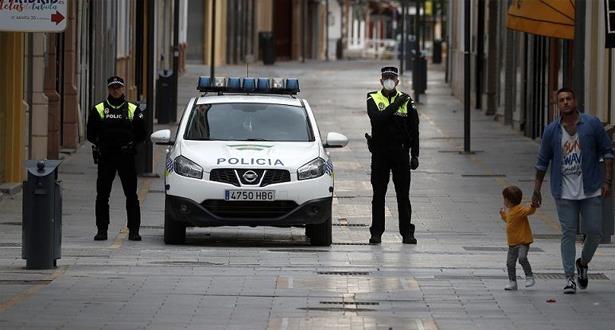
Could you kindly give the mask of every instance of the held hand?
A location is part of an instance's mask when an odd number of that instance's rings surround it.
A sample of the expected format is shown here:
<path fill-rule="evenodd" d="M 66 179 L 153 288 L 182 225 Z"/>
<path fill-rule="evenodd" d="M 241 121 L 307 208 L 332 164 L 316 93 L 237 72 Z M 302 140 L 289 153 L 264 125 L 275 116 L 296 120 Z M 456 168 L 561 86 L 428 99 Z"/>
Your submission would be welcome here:
<path fill-rule="evenodd" d="M 537 207 L 537 208 L 541 206 L 542 199 L 541 192 L 536 190 L 534 190 L 532 198 L 532 206 Z"/>
<path fill-rule="evenodd" d="M 416 170 L 419 166 L 419 164 L 418 157 L 412 157 L 410 162 L 410 166 L 411 170 Z"/>
<path fill-rule="evenodd" d="M 394 103 L 399 107 L 406 103 L 409 99 L 410 98 L 409 95 L 408 95 L 404 93 L 404 94 L 399 95 L 395 100 Z"/>
<path fill-rule="evenodd" d="M 610 185 L 607 183 L 603 183 L 602 186 L 602 197 L 608 197 L 610 194 Z"/>

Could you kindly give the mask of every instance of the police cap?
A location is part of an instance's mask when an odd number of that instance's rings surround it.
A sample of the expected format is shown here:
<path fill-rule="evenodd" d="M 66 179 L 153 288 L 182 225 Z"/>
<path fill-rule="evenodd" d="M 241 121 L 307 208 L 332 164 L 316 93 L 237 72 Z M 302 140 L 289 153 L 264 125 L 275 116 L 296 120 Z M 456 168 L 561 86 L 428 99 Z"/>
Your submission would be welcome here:
<path fill-rule="evenodd" d="M 107 86 L 110 87 L 114 85 L 125 86 L 124 80 L 121 77 L 117 76 L 111 76 L 111 77 L 107 79 Z"/>
<path fill-rule="evenodd" d="M 397 67 L 391 66 L 386 66 L 381 68 L 381 73 L 383 76 L 386 75 L 391 75 L 398 76 L 398 71 Z"/>

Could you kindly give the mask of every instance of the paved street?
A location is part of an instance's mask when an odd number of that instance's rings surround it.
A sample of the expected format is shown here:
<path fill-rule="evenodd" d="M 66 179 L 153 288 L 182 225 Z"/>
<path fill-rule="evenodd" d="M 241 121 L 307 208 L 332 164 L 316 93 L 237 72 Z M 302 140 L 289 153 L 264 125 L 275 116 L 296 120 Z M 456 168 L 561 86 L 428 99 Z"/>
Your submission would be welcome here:
<path fill-rule="evenodd" d="M 387 199 L 387 226 L 381 246 L 368 246 L 371 196 L 369 156 L 363 135 L 370 127 L 365 108 L 365 93 L 378 88 L 379 70 L 387 62 L 345 62 L 281 63 L 273 67 L 250 67 L 251 76 L 299 77 L 303 96 L 311 103 L 322 133 L 334 131 L 347 135 L 350 141 L 346 148 L 330 150 L 335 166 L 335 189 L 332 247 L 309 247 L 302 228 L 222 228 L 189 230 L 185 246 L 165 246 L 162 237 L 164 198 L 162 179 L 140 178 L 139 195 L 142 205 L 142 243 L 126 240 L 124 198 L 118 178 L 112 191 L 110 239 L 104 242 L 93 242 L 96 168 L 92 162 L 89 143 L 67 157 L 59 170 L 63 186 L 63 251 L 55 271 L 27 271 L 21 256 L 21 194 L 0 197 L 0 329 L 60 328 L 65 329 L 516 329 L 612 329 L 615 318 L 615 245 L 601 245 L 590 267 L 589 289 L 566 296 L 561 292 L 564 284 L 559 251 L 559 226 L 546 182 L 543 207 L 530 220 L 536 239 L 528 256 L 538 281 L 533 288 L 525 289 L 521 280 L 518 292 L 507 292 L 505 230 L 497 212 L 501 205 L 501 189 L 510 184 L 519 185 L 527 196 L 531 191 L 538 144 L 475 110 L 472 114 L 472 148 L 476 153 L 468 155 L 458 153 L 463 149 L 463 113 L 461 103 L 450 95 L 441 67 L 430 68 L 427 94 L 419 105 L 421 137 L 420 168 L 412 173 L 411 201 L 418 245 L 403 245 L 398 232 L 396 202 L 391 182 Z M 191 66 L 181 80 L 180 105 L 194 94 L 197 75 L 210 73 L 207 66 Z M 217 75 L 245 75 L 245 66 L 217 68 Z M 156 172 L 163 173 L 163 147 L 155 147 Z M 409 81 L 404 81 L 402 88 L 409 90 Z"/>

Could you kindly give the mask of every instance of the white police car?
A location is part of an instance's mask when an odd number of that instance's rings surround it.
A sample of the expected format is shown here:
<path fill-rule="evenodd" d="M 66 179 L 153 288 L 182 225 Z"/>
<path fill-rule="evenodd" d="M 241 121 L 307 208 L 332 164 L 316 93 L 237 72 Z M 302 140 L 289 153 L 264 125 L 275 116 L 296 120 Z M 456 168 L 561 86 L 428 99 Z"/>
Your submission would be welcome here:
<path fill-rule="evenodd" d="M 185 242 L 186 226 L 206 227 L 217 226 L 305 226 L 311 245 L 326 246 L 331 244 L 332 199 L 334 186 L 333 165 L 325 149 L 343 147 L 349 142 L 345 136 L 331 131 L 323 142 L 314 116 L 306 100 L 295 97 L 300 88 L 297 79 L 239 78 L 218 78 L 200 77 L 197 90 L 206 93 L 190 100 L 179 124 L 176 135 L 172 138 L 170 130 L 160 130 L 150 136 L 156 144 L 170 145 L 166 157 L 165 186 L 166 191 L 165 206 L 164 239 L 167 244 L 177 244 Z"/>

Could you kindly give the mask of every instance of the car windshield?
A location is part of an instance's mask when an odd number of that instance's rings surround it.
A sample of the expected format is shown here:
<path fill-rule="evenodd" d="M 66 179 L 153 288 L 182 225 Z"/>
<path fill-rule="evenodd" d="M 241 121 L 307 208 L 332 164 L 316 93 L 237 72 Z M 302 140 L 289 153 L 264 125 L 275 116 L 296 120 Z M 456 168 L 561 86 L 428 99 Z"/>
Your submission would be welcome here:
<path fill-rule="evenodd" d="M 206 104 L 196 105 L 190 117 L 184 139 L 191 140 L 214 140 L 237 141 L 281 141 L 304 142 L 313 140 L 305 108 L 295 106 L 275 104 L 245 103 L 226 103 L 224 104 Z"/>

